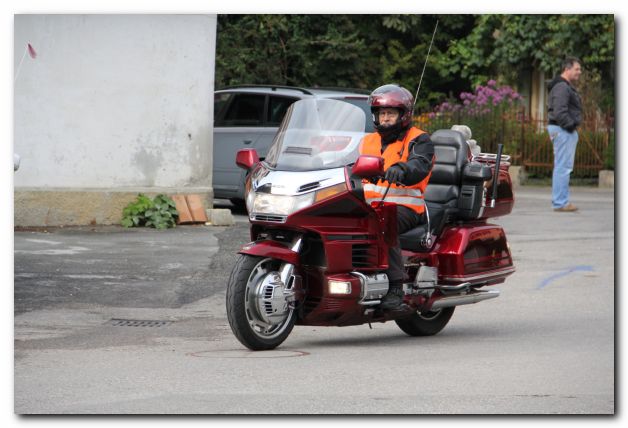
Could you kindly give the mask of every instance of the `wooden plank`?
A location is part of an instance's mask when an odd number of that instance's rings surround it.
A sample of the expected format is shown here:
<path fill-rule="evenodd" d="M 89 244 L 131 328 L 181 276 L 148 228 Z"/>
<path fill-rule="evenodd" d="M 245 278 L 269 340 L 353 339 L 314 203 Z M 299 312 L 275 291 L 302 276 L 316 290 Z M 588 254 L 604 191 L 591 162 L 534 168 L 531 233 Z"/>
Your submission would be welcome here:
<path fill-rule="evenodd" d="M 208 221 L 206 213 L 202 199 L 199 195 L 193 194 L 189 195 L 186 195 L 185 199 L 186 199 L 188 207 L 194 222 L 200 222 L 204 223 Z"/>
<path fill-rule="evenodd" d="M 173 195 L 172 198 L 174 200 L 179 216 L 177 222 L 179 224 L 192 223 L 194 220 L 188 206 L 185 195 Z"/>

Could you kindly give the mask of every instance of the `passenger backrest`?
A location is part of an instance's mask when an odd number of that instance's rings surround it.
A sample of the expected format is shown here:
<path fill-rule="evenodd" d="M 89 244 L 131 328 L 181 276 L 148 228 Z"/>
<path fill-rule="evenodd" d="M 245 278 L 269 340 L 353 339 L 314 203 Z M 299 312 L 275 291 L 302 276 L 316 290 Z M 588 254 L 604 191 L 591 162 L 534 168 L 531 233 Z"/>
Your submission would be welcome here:
<path fill-rule="evenodd" d="M 436 159 L 428 185 L 425 194 L 425 201 L 450 205 L 455 207 L 460 194 L 461 178 L 462 170 L 464 166 L 468 161 L 468 145 L 463 136 L 459 131 L 444 129 L 435 131 L 430 137 L 434 145 Z"/>

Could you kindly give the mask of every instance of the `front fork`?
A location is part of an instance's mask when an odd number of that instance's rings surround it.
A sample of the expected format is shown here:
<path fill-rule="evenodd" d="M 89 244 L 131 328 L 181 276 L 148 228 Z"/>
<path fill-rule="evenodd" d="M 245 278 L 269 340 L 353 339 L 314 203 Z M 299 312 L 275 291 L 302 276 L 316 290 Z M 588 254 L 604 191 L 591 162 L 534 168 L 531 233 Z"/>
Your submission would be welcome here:
<path fill-rule="evenodd" d="M 294 275 L 295 265 L 287 262 L 284 262 L 279 269 L 279 280 L 282 284 L 283 295 L 290 308 L 294 309 L 297 301 L 303 298 L 302 281 L 300 275 Z M 301 249 L 303 243 L 303 239 L 301 235 L 297 235 L 293 239 L 290 245 L 290 250 L 298 254 Z"/>

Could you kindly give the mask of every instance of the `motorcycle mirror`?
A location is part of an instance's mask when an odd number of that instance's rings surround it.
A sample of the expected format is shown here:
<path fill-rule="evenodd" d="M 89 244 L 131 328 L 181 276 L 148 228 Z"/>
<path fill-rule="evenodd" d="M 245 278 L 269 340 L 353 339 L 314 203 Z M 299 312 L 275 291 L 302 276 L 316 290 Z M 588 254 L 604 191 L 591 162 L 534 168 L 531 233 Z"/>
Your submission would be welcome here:
<path fill-rule="evenodd" d="M 259 162 L 259 157 L 255 149 L 242 149 L 237 152 L 236 159 L 236 164 L 241 168 L 248 170 L 253 166 Z"/>
<path fill-rule="evenodd" d="M 361 178 L 370 178 L 378 176 L 383 176 L 384 172 L 383 168 L 384 166 L 384 161 L 382 157 L 365 155 L 361 155 L 363 156 L 359 156 L 356 162 L 352 168 L 352 174 Z"/>

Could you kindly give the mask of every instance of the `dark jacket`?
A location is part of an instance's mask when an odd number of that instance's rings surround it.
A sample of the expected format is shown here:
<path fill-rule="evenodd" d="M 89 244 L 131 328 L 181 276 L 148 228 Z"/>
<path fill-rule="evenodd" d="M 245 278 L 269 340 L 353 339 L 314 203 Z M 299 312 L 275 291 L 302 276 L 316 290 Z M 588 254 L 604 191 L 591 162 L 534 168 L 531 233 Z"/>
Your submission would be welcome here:
<path fill-rule="evenodd" d="M 548 84 L 549 92 L 548 114 L 549 124 L 557 125 L 569 132 L 573 132 L 582 122 L 582 107 L 580 97 L 575 88 L 564 78 L 558 76 Z"/>
<path fill-rule="evenodd" d="M 409 147 L 409 153 L 407 162 L 398 164 L 404 172 L 403 184 L 407 186 L 416 184 L 422 181 L 430 172 L 433 166 L 434 148 L 433 144 L 428 133 L 424 133 L 419 136 L 410 142 Z M 382 154 L 387 145 L 382 141 Z"/>

